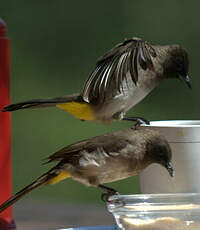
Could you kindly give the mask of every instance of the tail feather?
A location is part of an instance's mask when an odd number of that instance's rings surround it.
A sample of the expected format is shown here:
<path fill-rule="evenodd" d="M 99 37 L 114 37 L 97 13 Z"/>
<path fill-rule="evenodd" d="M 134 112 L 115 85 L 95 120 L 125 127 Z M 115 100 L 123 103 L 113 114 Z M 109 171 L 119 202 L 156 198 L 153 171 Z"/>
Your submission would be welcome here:
<path fill-rule="evenodd" d="M 9 106 L 4 107 L 2 111 L 4 112 L 11 111 L 16 111 L 16 110 L 32 108 L 49 107 L 55 106 L 58 104 L 74 102 L 78 101 L 79 102 L 83 100 L 81 96 L 78 94 L 74 94 L 64 97 L 53 98 L 41 99 L 35 99 L 26 101 L 13 104 L 7 105 Z"/>
<path fill-rule="evenodd" d="M 0 213 L 2 212 L 10 206 L 20 199 L 25 195 L 38 187 L 44 184 L 45 184 L 50 180 L 56 176 L 57 176 L 57 170 L 51 169 L 50 171 L 44 174 L 37 179 L 29 185 L 24 188 L 18 192 L 17 193 L 2 204 L 0 206 Z"/>

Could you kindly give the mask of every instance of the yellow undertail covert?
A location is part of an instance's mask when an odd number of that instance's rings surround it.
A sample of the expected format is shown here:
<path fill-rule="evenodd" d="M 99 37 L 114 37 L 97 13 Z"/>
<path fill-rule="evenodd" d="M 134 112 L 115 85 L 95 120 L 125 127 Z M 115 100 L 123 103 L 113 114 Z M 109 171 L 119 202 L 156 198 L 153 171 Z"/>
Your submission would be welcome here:
<path fill-rule="evenodd" d="M 74 102 L 69 102 L 71 103 L 66 103 L 55 105 L 58 107 L 62 109 L 63 109 L 77 118 L 84 120 L 91 121 L 95 119 L 93 112 L 88 103 Z"/>
<path fill-rule="evenodd" d="M 58 174 L 58 175 L 48 181 L 46 184 L 51 184 L 52 185 L 57 183 L 67 178 L 71 177 L 71 176 L 67 171 L 63 170 Z"/>

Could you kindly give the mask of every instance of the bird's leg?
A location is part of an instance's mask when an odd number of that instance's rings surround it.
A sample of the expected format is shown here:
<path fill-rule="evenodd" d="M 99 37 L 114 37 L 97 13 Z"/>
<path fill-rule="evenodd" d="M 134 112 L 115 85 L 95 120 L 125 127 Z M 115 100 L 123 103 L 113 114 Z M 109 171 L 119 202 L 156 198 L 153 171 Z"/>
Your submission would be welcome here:
<path fill-rule="evenodd" d="M 149 121 L 141 117 L 125 117 L 121 120 L 132 121 L 134 121 L 138 123 L 139 124 L 144 124 L 148 125 L 151 123 Z"/>
<path fill-rule="evenodd" d="M 141 117 L 125 117 L 121 120 L 129 121 L 133 121 L 136 122 L 134 126 L 135 129 L 142 124 L 148 125 L 151 123 L 149 121 Z"/>
<path fill-rule="evenodd" d="M 106 192 L 101 195 L 101 199 L 105 202 L 108 202 L 109 201 L 109 197 L 113 195 L 119 195 L 119 193 L 115 190 L 113 189 L 100 184 L 97 186 L 104 191 L 104 192 Z"/>

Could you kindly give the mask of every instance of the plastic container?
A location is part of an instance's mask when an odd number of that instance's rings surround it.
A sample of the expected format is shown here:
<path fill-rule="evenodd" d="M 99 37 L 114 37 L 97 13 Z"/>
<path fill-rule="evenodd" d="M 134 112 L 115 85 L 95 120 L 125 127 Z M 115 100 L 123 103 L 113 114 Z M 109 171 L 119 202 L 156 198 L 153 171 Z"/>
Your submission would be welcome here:
<path fill-rule="evenodd" d="M 200 192 L 200 120 L 174 120 L 170 121 L 156 121 L 150 122 L 150 125 L 145 125 L 141 127 L 155 129 L 165 136 L 169 143 L 172 149 L 172 161 L 175 173 L 175 177 L 171 178 L 165 168 L 164 168 L 157 164 L 153 164 L 145 169 L 139 176 L 140 183 L 141 193 L 178 193 L 187 192 L 185 193 L 194 192 Z"/>
<path fill-rule="evenodd" d="M 107 205 L 108 209 L 114 216 L 119 229 L 128 230 L 200 230 L 200 194 L 186 193 L 184 194 L 159 194 L 137 195 L 119 195 L 113 196 L 108 200 L 110 201 Z"/>

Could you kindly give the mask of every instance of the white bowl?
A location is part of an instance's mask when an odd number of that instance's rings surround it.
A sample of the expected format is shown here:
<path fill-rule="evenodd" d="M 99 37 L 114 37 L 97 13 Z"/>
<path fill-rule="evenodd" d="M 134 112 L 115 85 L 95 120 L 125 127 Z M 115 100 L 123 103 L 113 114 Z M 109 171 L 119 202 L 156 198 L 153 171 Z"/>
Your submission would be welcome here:
<path fill-rule="evenodd" d="M 172 149 L 172 161 L 175 173 L 174 178 L 171 178 L 166 170 L 162 167 L 160 165 L 154 164 L 146 168 L 139 176 L 140 180 L 141 193 L 164 193 L 171 192 L 169 193 L 196 192 L 200 192 L 200 120 L 173 120 L 171 121 L 154 121 L 150 122 L 150 125 L 143 125 L 142 128 L 149 128 L 158 130 L 161 134 L 165 136 L 169 143 Z"/>

